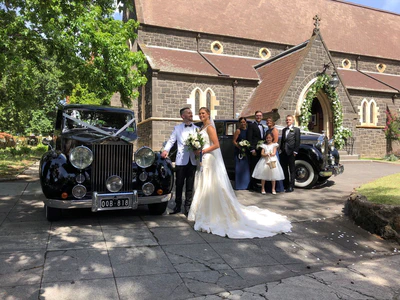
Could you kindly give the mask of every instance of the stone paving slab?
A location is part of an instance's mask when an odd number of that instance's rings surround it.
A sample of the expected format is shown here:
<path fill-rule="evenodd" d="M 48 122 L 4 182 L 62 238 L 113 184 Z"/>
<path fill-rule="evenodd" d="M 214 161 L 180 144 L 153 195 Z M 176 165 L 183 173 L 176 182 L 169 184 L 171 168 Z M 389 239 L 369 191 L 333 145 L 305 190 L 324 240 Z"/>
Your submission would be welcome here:
<path fill-rule="evenodd" d="M 22 252 L 0 253 L 0 287 L 11 287 L 15 286 L 24 285 L 40 284 L 43 270 L 45 251 L 41 251 L 39 252 Z"/>
<path fill-rule="evenodd" d="M 118 291 L 117 290 L 114 278 L 108 279 L 82 280 L 74 280 L 63 282 L 58 282 L 44 283 L 41 289 L 40 298 L 38 299 L 53 300 L 72 300 L 70 299 L 79 300 L 86 300 L 91 299 L 102 300 L 119 299 Z"/>
<path fill-rule="evenodd" d="M 15 300 L 35 300 L 39 299 L 39 286 L 33 285 L 25 285 L 21 286 L 1 287 L 0 288 L 0 299 Z"/>
<path fill-rule="evenodd" d="M 157 274 L 153 275 L 148 275 L 132 277 L 125 277 L 117 278 L 116 280 L 119 293 L 119 299 L 124 300 L 138 299 L 145 300 L 152 300 L 156 299 L 171 300 L 187 299 L 192 297 L 195 295 L 190 292 L 178 274 L 169 274 L 166 276 L 163 274 Z"/>
<path fill-rule="evenodd" d="M 110 263 L 110 261 L 107 250 L 98 249 L 78 249 L 76 250 L 64 250 L 47 252 L 44 268 L 43 281 L 44 282 L 75 281 L 85 279 L 94 279 L 113 278 L 113 273 Z"/>
<path fill-rule="evenodd" d="M 38 234 L 28 234 L 14 235 L 0 236 L 0 253 L 3 252 L 25 251 L 32 251 L 45 250 L 47 246 L 48 233 L 40 233 Z"/>
<path fill-rule="evenodd" d="M 23 181 L 7 181 L 5 182 L 1 182 L 0 196 L 10 196 L 21 195 L 25 189 L 27 187 L 28 183 Z"/>
<path fill-rule="evenodd" d="M 113 269 L 114 274 L 117 279 L 119 277 L 145 275 L 175 273 L 177 272 L 160 246 L 153 247 L 144 247 L 122 248 L 109 249 L 109 255 Z"/>
<path fill-rule="evenodd" d="M 162 248 L 173 265 L 177 272 L 191 272 L 213 270 L 217 270 L 232 269 L 225 261 L 210 245 L 204 243 L 202 244 L 176 245 L 161 246 Z"/>

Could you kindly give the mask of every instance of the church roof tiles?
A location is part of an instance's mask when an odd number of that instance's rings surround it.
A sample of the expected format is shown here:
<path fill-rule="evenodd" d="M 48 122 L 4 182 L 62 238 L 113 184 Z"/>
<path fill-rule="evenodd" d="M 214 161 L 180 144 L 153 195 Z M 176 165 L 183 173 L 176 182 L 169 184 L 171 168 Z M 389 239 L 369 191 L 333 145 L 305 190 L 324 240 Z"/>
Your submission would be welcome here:
<path fill-rule="evenodd" d="M 141 43 L 140 48 L 146 56 L 149 63 L 153 70 L 158 70 L 162 72 L 197 75 L 208 76 L 225 76 L 237 79 L 243 79 L 258 80 L 259 78 L 257 73 L 253 67 L 263 61 L 262 59 L 258 59 L 227 55 L 218 55 L 203 53 L 205 59 L 196 51 L 183 50 L 170 48 L 142 45 Z"/>
<path fill-rule="evenodd" d="M 321 19 L 320 27 L 329 50 L 339 52 L 400 60 L 400 15 L 337 0 L 284 0 L 252 1 L 245 0 L 225 1 L 204 0 L 200 1 L 174 0 L 135 0 L 137 16 L 141 24 L 205 33 L 290 45 L 296 45 L 308 39 L 313 29 L 313 18 L 317 13 Z"/>
<path fill-rule="evenodd" d="M 399 91 L 393 88 L 396 84 L 400 89 L 400 76 L 376 74 L 371 72 L 365 72 L 354 70 L 342 69 L 338 69 L 339 75 L 347 89 L 352 89 L 370 91 L 385 92 L 396 93 Z M 389 82 L 393 84 L 393 87 L 388 86 Z M 373 76 L 367 76 L 372 75 Z"/>
<path fill-rule="evenodd" d="M 242 116 L 248 116 L 253 115 L 254 111 L 259 110 L 266 112 L 272 111 L 273 109 L 278 108 L 281 98 L 286 91 L 286 89 L 293 75 L 297 69 L 298 62 L 302 61 L 305 49 L 304 47 L 275 60 L 273 58 L 271 62 L 261 65 L 257 70 L 261 79 L 261 83 L 256 89 L 241 113 Z"/>

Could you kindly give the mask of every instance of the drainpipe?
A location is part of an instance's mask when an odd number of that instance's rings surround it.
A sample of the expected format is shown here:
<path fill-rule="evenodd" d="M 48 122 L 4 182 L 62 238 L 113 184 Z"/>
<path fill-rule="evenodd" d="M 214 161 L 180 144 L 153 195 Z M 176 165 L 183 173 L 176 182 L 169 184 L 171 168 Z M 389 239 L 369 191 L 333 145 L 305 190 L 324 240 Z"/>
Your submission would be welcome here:
<path fill-rule="evenodd" d="M 225 74 L 221 71 L 206 57 L 200 52 L 199 47 L 199 42 L 201 38 L 201 36 L 199 32 L 196 37 L 197 47 L 197 51 L 200 56 L 208 63 L 218 72 L 218 76 L 225 77 L 231 77 L 227 74 Z"/>
<path fill-rule="evenodd" d="M 233 92 L 233 119 L 237 118 L 236 117 L 236 88 L 238 84 L 238 82 L 239 81 L 235 80 L 232 82 Z"/>

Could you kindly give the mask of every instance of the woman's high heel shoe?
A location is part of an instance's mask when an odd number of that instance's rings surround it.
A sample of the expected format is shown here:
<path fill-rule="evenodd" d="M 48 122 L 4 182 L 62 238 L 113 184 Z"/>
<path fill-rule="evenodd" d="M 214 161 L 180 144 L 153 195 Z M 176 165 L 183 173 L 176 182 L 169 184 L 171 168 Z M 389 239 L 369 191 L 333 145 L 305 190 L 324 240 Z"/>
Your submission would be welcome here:
<path fill-rule="evenodd" d="M 265 191 L 261 191 L 261 194 L 266 194 L 266 192 Z"/>

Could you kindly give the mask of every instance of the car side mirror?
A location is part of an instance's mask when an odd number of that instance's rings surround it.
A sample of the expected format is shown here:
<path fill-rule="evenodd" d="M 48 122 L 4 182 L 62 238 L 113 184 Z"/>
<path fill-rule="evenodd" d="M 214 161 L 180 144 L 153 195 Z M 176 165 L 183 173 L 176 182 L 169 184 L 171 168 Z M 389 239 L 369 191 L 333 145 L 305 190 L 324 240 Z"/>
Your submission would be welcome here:
<path fill-rule="evenodd" d="M 42 144 L 43 144 L 49 147 L 51 149 L 49 150 L 53 150 L 53 148 L 51 144 L 52 140 L 52 139 L 47 138 L 43 138 L 42 140 Z"/>

